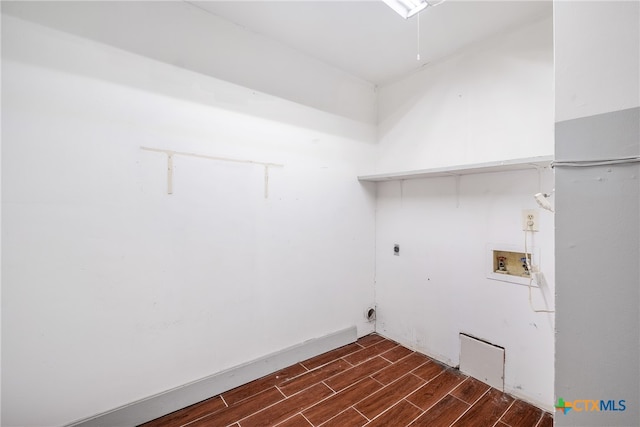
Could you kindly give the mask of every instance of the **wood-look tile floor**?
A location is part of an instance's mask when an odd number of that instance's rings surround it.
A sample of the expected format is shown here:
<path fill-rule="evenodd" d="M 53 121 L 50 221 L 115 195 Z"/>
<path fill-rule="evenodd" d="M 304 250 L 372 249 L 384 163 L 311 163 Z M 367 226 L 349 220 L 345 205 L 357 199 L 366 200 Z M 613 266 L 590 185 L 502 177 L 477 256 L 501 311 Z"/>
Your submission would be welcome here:
<path fill-rule="evenodd" d="M 362 337 L 356 342 L 291 366 L 275 373 L 147 423 L 143 427 L 170 426 L 252 427 L 265 426 L 294 427 L 322 426 L 327 427 L 376 427 L 383 426 L 396 427 L 485 426 L 508 427 L 552 427 L 553 420 L 550 414 L 501 392 L 459 372 L 376 334 Z"/>

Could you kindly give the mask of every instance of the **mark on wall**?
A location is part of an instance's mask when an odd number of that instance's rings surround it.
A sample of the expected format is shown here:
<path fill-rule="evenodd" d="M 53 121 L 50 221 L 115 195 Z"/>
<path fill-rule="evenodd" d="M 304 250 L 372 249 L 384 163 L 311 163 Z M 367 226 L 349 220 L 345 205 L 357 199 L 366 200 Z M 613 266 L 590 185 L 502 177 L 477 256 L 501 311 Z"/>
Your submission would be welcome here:
<path fill-rule="evenodd" d="M 264 167 L 264 196 L 267 200 L 269 193 L 269 169 L 273 167 L 284 167 L 284 165 L 280 164 L 255 161 L 204 155 L 192 153 L 146 147 L 141 147 L 142 150 L 167 154 L 167 194 L 173 194 L 173 157 L 178 155 L 183 156 L 200 158 L 217 161 L 251 164 L 258 165 Z"/>

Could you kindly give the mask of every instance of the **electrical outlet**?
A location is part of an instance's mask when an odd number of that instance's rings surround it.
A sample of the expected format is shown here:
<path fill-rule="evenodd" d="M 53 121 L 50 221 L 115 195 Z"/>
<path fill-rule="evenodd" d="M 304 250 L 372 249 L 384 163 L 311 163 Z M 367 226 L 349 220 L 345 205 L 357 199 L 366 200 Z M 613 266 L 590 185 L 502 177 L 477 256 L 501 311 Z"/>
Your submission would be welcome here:
<path fill-rule="evenodd" d="M 523 231 L 539 231 L 539 214 L 538 210 L 534 209 L 522 210 L 522 225 Z"/>

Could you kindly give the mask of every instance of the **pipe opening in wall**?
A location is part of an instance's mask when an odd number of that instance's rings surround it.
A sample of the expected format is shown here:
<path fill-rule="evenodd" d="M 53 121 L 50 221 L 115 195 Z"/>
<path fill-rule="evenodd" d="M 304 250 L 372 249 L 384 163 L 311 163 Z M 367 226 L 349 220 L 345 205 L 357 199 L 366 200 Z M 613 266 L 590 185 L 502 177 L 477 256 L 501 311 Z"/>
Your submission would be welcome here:
<path fill-rule="evenodd" d="M 376 313 L 375 308 L 369 308 L 366 313 L 366 317 L 369 322 L 374 321 L 376 318 Z"/>

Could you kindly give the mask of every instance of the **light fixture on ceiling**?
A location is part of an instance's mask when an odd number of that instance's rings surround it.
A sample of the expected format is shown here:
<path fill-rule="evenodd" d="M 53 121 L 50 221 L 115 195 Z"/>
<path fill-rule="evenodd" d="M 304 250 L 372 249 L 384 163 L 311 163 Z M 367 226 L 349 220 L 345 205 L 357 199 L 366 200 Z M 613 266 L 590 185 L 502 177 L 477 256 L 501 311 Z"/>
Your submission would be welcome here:
<path fill-rule="evenodd" d="M 386 4 L 394 10 L 401 16 L 406 19 L 416 14 L 430 6 L 435 6 L 443 2 L 444 0 L 429 2 L 425 0 L 383 0 Z"/>

